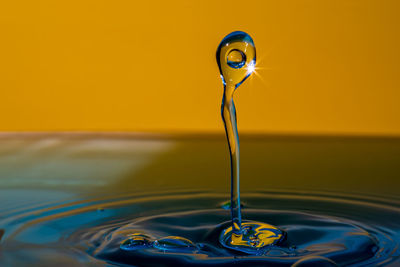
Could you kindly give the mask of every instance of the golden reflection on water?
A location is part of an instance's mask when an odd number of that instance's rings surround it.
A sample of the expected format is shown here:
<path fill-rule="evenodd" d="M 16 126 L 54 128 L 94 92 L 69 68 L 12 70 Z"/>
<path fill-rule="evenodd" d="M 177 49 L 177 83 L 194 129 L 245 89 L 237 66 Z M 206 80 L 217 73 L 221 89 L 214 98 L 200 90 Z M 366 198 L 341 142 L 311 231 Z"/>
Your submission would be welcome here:
<path fill-rule="evenodd" d="M 236 234 L 232 232 L 232 228 L 232 226 L 226 229 L 224 233 L 228 236 L 231 231 L 231 240 L 230 244 L 234 246 L 239 246 L 255 248 L 261 248 L 273 244 L 282 238 L 282 233 L 278 234 L 275 232 L 268 229 L 279 231 L 277 227 L 264 223 L 257 223 L 257 227 L 253 227 L 254 223 L 253 222 L 247 223 L 245 222 L 241 224 L 242 230 L 246 230 L 247 227 L 252 227 L 251 231 L 254 233 L 249 234 L 251 238 L 246 238 L 244 234 Z"/>

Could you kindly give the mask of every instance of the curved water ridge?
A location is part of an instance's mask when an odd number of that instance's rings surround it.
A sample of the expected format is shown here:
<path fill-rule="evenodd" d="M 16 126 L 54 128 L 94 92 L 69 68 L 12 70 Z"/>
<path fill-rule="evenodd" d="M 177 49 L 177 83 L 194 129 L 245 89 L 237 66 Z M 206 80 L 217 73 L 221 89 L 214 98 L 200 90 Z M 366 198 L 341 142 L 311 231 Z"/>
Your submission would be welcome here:
<path fill-rule="evenodd" d="M 220 244 L 219 240 L 230 224 L 230 213 L 221 207 L 227 199 L 226 195 L 214 193 L 194 192 L 161 193 L 153 195 L 129 195 L 116 198 L 100 198 L 47 205 L 28 212 L 27 209 L 4 216 L 0 221 L 0 228 L 5 232 L 0 244 L 3 256 L 0 263 L 22 261 L 27 255 L 43 262 L 58 263 L 60 262 L 84 266 L 89 263 L 95 266 L 106 264 L 141 266 L 172 266 L 190 264 L 197 266 L 213 264 L 228 266 L 234 263 L 240 266 L 252 265 L 257 266 L 268 264 L 275 266 L 352 266 L 381 266 L 396 262 L 400 264 L 398 246 L 400 235 L 400 206 L 397 199 L 390 200 L 374 196 L 349 196 L 330 193 L 288 192 L 276 191 L 244 194 L 243 212 L 246 218 L 254 222 L 265 222 L 275 226 L 284 232 L 284 239 L 277 243 L 262 247 L 257 253 L 233 250 Z"/>

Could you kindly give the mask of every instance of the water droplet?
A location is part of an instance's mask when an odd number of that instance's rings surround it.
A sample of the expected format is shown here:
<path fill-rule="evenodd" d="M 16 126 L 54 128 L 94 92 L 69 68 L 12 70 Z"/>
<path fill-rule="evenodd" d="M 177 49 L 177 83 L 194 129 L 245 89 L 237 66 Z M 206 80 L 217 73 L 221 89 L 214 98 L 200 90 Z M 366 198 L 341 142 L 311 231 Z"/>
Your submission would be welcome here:
<path fill-rule="evenodd" d="M 185 238 L 177 236 L 169 236 L 156 240 L 153 245 L 156 248 L 164 251 L 185 252 L 194 252 L 198 250 L 197 246 L 191 241 Z"/>
<path fill-rule="evenodd" d="M 221 42 L 217 50 L 216 56 L 221 76 L 225 85 L 237 88 L 245 79 L 249 77 L 254 70 L 256 59 L 256 52 L 253 40 L 247 33 L 240 31 L 235 31 L 226 36 Z"/>
<path fill-rule="evenodd" d="M 152 238 L 149 236 L 145 234 L 137 233 L 133 233 L 135 234 L 130 234 L 128 239 L 125 240 L 121 243 L 120 248 L 123 250 L 129 251 L 134 250 L 146 248 L 151 247 L 152 243 Z"/>

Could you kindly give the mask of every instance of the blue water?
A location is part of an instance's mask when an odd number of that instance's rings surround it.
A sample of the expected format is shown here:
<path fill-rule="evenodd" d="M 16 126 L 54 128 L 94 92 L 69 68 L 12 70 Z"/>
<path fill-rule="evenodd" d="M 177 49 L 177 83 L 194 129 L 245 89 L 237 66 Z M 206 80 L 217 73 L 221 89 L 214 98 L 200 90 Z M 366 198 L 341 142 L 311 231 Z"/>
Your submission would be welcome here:
<path fill-rule="evenodd" d="M 256 254 L 230 250 L 219 243 L 220 234 L 231 224 L 231 215 L 225 204 L 230 198 L 228 188 L 218 190 L 228 181 L 224 175 L 227 169 L 207 168 L 203 166 L 224 166 L 224 139 L 141 139 L 136 137 L 56 136 L 43 136 L 30 139 L 12 136 L 2 143 L 0 165 L 0 266 L 31 266 L 34 262 L 45 266 L 173 266 L 191 264 L 195 266 L 213 265 L 228 266 L 234 264 L 238 266 L 399 266 L 400 203 L 397 178 L 400 141 L 387 139 L 321 138 L 317 139 L 301 137 L 291 138 L 271 137 L 243 140 L 243 150 L 259 157 L 244 162 L 244 172 L 249 179 L 241 196 L 243 221 L 256 221 L 269 223 L 286 232 L 284 240 Z M 121 244 L 136 234 L 146 236 L 146 243 L 138 249 L 123 249 Z M 195 159 L 186 157 L 196 149 L 199 153 Z M 273 168 L 280 168 L 283 176 L 278 177 Z M 265 159 L 273 165 L 259 164 L 260 159 Z M 176 245 L 176 235 L 185 239 Z M 277 157 L 268 159 L 271 150 Z M 293 169 L 283 169 L 289 162 Z M 218 181 L 213 175 L 225 177 Z M 369 155 L 366 160 L 358 155 Z M 274 179 L 261 179 L 264 175 Z M 286 155 L 285 160 L 279 155 Z"/>
<path fill-rule="evenodd" d="M 313 256 L 323 257 L 341 266 L 373 266 L 394 262 L 399 258 L 398 243 L 400 235 L 400 210 L 392 203 L 364 197 L 347 196 L 336 197 L 331 194 L 320 194 L 293 192 L 261 192 L 244 194 L 246 202 L 243 206 L 243 213 L 246 218 L 255 221 L 267 221 L 285 231 L 287 235 L 285 241 L 270 247 L 257 256 L 227 249 L 220 244 L 218 238 L 221 233 L 230 223 L 230 212 L 220 207 L 228 196 L 222 194 L 202 192 L 171 192 L 152 195 L 127 195 L 116 198 L 88 199 L 54 205 L 8 216 L 8 220 L 2 220 L 2 229 L 6 228 L 5 239 L 2 243 L 2 261 L 6 263 L 19 262 L 25 263 L 27 253 L 36 260 L 58 262 L 60 253 L 65 260 L 82 264 L 106 262 L 112 264 L 129 264 L 134 266 L 179 265 L 188 263 L 199 266 L 218 263 L 223 266 L 234 263 L 240 266 L 273 264 L 273 266 L 290 266 L 300 260 Z M 193 242 L 193 248 L 179 247 L 167 249 L 151 244 L 169 236 L 181 236 Z M 121 249 L 120 244 L 134 233 L 142 233 L 151 237 L 150 244 L 134 250 Z"/>

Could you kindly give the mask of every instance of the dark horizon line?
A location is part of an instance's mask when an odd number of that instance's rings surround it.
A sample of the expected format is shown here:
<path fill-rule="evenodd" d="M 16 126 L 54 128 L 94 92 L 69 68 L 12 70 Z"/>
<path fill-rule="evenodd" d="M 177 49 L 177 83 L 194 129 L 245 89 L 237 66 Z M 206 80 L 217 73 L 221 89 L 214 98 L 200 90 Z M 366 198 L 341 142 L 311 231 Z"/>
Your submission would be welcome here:
<path fill-rule="evenodd" d="M 226 138 L 222 129 L 221 132 L 191 132 L 145 131 L 86 131 L 72 130 L 70 131 L 0 131 L 0 139 L 12 137 L 23 137 L 30 138 L 58 136 L 61 137 L 75 137 L 79 138 L 86 137 L 100 137 L 119 138 L 123 139 L 127 138 L 146 139 L 217 139 Z M 239 133 L 240 139 L 262 139 L 277 138 L 290 139 L 294 138 L 307 139 L 385 139 L 400 139 L 400 134 L 362 133 L 325 133 L 303 132 L 275 132 L 265 133 L 257 132 L 253 133 L 249 132 Z"/>

